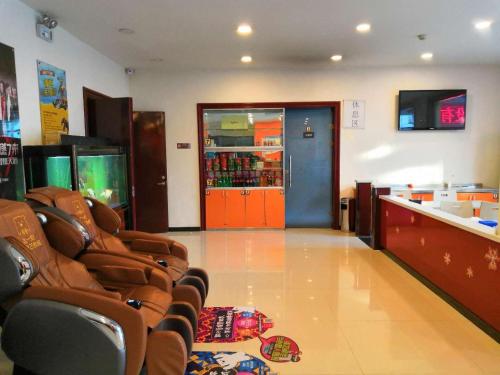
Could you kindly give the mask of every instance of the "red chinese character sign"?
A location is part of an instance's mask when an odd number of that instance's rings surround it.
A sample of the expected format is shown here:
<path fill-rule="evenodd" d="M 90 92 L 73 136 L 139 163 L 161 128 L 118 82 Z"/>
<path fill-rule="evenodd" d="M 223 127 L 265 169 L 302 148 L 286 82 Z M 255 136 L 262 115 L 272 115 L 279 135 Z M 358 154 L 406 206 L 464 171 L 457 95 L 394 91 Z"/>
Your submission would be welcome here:
<path fill-rule="evenodd" d="M 459 105 L 443 104 L 440 109 L 440 123 L 443 125 L 461 125 L 465 124 L 465 109 L 464 105 Z"/>
<path fill-rule="evenodd" d="M 24 194 L 24 179 L 21 155 L 20 127 L 17 84 L 15 66 L 14 49 L 6 45 L 0 43 L 0 198 L 11 199 L 22 199 Z"/>
<path fill-rule="evenodd" d="M 204 307 L 201 312 L 198 323 L 198 333 L 195 341 L 199 343 L 218 342 L 236 342 L 248 340 L 259 336 L 273 326 L 272 320 L 267 317 L 253 307 Z"/>

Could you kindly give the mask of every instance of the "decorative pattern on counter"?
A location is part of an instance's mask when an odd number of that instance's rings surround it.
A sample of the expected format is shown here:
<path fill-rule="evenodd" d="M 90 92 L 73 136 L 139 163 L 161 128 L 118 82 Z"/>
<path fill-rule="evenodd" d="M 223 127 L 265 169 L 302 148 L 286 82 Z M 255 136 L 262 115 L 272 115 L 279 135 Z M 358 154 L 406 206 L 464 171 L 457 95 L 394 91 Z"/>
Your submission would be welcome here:
<path fill-rule="evenodd" d="M 451 262 L 451 254 L 447 252 L 446 252 L 443 257 L 444 261 L 444 263 L 448 266 Z"/>
<path fill-rule="evenodd" d="M 206 307 L 202 309 L 198 323 L 198 332 L 195 342 L 202 343 L 216 342 L 221 343 L 236 342 L 245 341 L 259 336 L 273 326 L 272 320 L 252 307 Z"/>
<path fill-rule="evenodd" d="M 472 278 L 474 276 L 474 272 L 471 266 L 469 266 L 468 268 L 467 266 L 466 274 L 468 278 Z"/>
<path fill-rule="evenodd" d="M 262 360 L 242 352 L 209 352 L 193 351 L 186 369 L 185 375 L 276 375 L 276 373 L 272 373 L 268 365 Z"/>
<path fill-rule="evenodd" d="M 300 356 L 302 353 L 299 348 L 296 342 L 288 337 L 279 335 L 280 336 L 273 336 L 268 338 L 260 337 L 261 345 L 260 351 L 263 357 L 274 362 L 296 362 L 300 361 Z"/>
<path fill-rule="evenodd" d="M 497 269 L 497 262 L 500 261 L 500 256 L 499 258 L 498 250 L 491 247 L 489 247 L 489 251 L 485 254 L 484 258 L 488 260 L 489 261 L 488 268 L 489 270 L 496 271 Z"/>

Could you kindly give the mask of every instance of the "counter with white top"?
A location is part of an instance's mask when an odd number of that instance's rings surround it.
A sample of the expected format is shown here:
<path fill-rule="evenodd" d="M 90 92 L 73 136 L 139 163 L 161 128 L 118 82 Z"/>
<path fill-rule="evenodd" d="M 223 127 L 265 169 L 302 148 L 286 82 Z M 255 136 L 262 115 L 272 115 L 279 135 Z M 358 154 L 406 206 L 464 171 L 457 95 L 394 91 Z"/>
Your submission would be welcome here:
<path fill-rule="evenodd" d="M 494 229 L 469 219 L 459 217 L 432 207 L 411 202 L 405 199 L 391 196 L 381 196 L 380 201 L 380 241 L 383 248 L 408 266 L 425 280 L 431 283 L 452 300 L 454 305 L 459 305 L 468 317 L 498 340 L 500 327 L 500 238 Z"/>

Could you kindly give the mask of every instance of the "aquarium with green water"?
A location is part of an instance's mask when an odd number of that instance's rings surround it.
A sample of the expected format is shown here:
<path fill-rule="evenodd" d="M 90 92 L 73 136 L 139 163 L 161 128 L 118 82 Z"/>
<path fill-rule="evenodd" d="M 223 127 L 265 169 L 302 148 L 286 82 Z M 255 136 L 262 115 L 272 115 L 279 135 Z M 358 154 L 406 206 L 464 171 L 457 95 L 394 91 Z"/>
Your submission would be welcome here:
<path fill-rule="evenodd" d="M 78 180 L 79 190 L 83 195 L 95 198 L 100 201 L 112 207 L 128 204 L 127 189 L 127 162 L 126 155 L 122 154 L 117 155 L 91 155 L 85 156 L 81 155 L 77 156 Z"/>
<path fill-rule="evenodd" d="M 48 157 L 46 160 L 47 182 L 47 186 L 55 186 L 64 188 L 72 190 L 71 175 L 70 160 L 70 156 L 56 156 L 54 157 Z"/>

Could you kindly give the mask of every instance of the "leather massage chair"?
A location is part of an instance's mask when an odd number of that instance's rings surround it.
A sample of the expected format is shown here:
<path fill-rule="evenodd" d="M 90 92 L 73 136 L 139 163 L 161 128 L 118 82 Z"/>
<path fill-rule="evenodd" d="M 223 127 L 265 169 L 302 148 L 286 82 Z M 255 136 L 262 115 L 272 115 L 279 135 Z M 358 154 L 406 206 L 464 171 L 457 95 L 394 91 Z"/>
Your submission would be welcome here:
<path fill-rule="evenodd" d="M 14 373 L 26 374 L 79 375 L 99 374 L 114 375 L 136 375 L 146 372 L 150 375 L 180 375 L 184 373 L 193 342 L 198 314 L 190 303 L 173 295 L 172 282 L 167 273 L 162 270 L 118 253 L 86 254 L 85 246 L 89 244 L 90 236 L 83 226 L 63 220 L 49 208 L 42 208 L 36 213 L 25 203 L 0 199 L 0 304 L 6 316 L 2 323 L 1 342 L 3 351 L 15 364 Z"/>
<path fill-rule="evenodd" d="M 53 186 L 48 187 L 31 189 L 26 196 L 27 201 L 33 206 L 40 205 L 55 207 L 74 217 L 84 225 L 95 239 L 88 249 L 105 252 L 112 251 L 144 258 L 163 266 L 176 285 L 193 285 L 198 289 L 203 305 L 207 296 L 209 287 L 209 281 L 207 273 L 201 268 L 189 268 L 187 248 L 182 244 L 167 237 L 139 231 L 120 230 L 121 220 L 117 213 L 109 207 L 95 199 L 82 196 L 79 192 Z"/>

